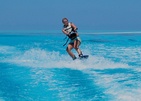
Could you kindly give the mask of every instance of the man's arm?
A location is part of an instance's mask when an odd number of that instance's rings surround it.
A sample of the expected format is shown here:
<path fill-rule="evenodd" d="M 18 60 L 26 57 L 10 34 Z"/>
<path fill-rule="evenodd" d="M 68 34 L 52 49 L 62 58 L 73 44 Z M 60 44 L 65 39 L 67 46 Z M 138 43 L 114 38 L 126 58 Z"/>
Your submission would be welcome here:
<path fill-rule="evenodd" d="M 68 36 L 69 34 L 67 31 L 66 32 L 64 28 L 63 27 L 62 32 Z"/>
<path fill-rule="evenodd" d="M 74 32 L 77 31 L 78 28 L 72 23 L 71 22 L 72 29 L 73 27 Z"/>

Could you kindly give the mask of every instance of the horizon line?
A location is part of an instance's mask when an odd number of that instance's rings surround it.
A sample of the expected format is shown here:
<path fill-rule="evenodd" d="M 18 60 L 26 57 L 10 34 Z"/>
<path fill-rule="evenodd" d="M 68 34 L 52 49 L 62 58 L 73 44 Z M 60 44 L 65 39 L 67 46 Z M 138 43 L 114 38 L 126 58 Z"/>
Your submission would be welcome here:
<path fill-rule="evenodd" d="M 132 33 L 137 34 L 141 34 L 141 30 L 134 30 L 130 31 L 129 29 L 129 31 L 125 30 L 127 31 L 123 30 L 79 30 L 78 33 L 85 34 L 134 34 Z M 48 33 L 52 34 L 55 33 L 62 33 L 62 31 L 60 30 L 0 30 L 0 34 L 9 33 L 9 34 L 12 33 L 10 34 L 15 33 L 16 34 L 17 33 L 21 34 L 19 33 L 26 33 L 24 34 L 29 33 L 36 33 L 34 34 L 39 33 L 45 33 L 43 34 Z"/>

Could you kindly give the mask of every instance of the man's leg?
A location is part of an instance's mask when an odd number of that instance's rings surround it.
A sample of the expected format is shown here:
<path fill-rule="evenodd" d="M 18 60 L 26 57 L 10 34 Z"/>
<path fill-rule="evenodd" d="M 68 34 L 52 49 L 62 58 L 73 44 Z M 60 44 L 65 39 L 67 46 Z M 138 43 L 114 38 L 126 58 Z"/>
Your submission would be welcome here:
<path fill-rule="evenodd" d="M 71 56 L 73 60 L 77 58 L 75 56 L 71 51 L 73 48 L 73 44 L 69 44 L 66 50 L 70 56 Z"/>
<path fill-rule="evenodd" d="M 80 41 L 79 40 L 75 40 L 74 43 L 74 47 L 77 52 L 79 55 L 79 56 L 82 55 L 82 52 L 79 47 L 80 45 Z"/>

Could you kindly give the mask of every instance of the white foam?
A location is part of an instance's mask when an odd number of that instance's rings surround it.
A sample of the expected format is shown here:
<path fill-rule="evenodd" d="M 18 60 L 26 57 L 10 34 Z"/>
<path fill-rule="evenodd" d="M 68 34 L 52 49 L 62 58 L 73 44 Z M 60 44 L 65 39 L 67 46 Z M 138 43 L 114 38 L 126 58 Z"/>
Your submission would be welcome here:
<path fill-rule="evenodd" d="M 129 67 L 128 64 L 120 63 L 115 63 L 114 61 L 107 59 L 106 59 L 103 57 L 98 57 L 90 55 L 90 57 L 86 60 L 79 60 L 79 59 L 74 61 L 67 55 L 62 55 L 58 52 L 52 51 L 54 52 L 49 52 L 45 50 L 37 49 L 33 48 L 33 49 L 28 50 L 23 53 L 17 54 L 10 58 L 3 60 L 6 62 L 12 63 L 15 64 L 22 66 L 34 67 L 47 68 L 64 68 L 81 69 L 86 69 L 90 68 L 97 69 L 107 69 L 112 68 L 110 69 L 117 68 L 127 68 Z"/>
<path fill-rule="evenodd" d="M 141 74 L 141 67 L 137 67 L 133 70 L 136 72 L 140 72 Z"/>
<path fill-rule="evenodd" d="M 97 85 L 106 89 L 104 93 L 107 95 L 108 95 L 112 96 L 113 100 L 116 101 L 140 101 L 141 99 L 141 90 L 140 81 L 135 81 L 129 80 L 124 83 L 120 83 L 117 81 L 122 80 L 126 80 L 131 78 L 133 74 L 128 74 L 120 73 L 112 75 L 104 74 L 96 73 L 98 72 L 89 71 L 89 69 L 95 69 L 102 70 L 106 69 L 125 68 L 130 68 L 129 64 L 118 62 L 117 63 L 109 59 L 105 58 L 101 56 L 96 56 L 90 55 L 90 56 L 87 60 L 81 61 L 83 60 L 77 60 L 73 61 L 68 55 L 62 55 L 58 52 L 54 51 L 50 52 L 46 50 L 44 50 L 37 48 L 33 48 L 23 52 L 18 51 L 18 54 L 14 54 L 13 56 L 4 59 L 3 62 L 6 62 L 22 66 L 26 66 L 34 68 L 66 68 L 82 70 L 88 69 L 88 74 L 92 74 L 93 75 L 95 79 L 93 80 L 95 81 Z M 125 85 L 128 84 L 132 84 L 138 86 L 133 88 L 132 88 Z M 56 82 L 55 81 L 49 80 L 47 81 L 51 81 L 50 84 L 52 87 L 52 82 Z M 59 96 L 62 96 L 63 92 L 62 94 L 61 92 Z M 40 71 L 36 73 L 39 73 L 40 75 Z M 52 79 L 50 78 L 45 78 L 48 79 Z M 138 84 L 133 84 L 133 83 L 137 83 Z M 57 89 L 57 86 L 56 88 L 53 89 Z"/>
<path fill-rule="evenodd" d="M 12 46 L 0 46 L 0 53 L 3 54 L 10 54 L 14 52 L 15 49 L 16 51 L 16 48 Z"/>
<path fill-rule="evenodd" d="M 106 89 L 104 93 L 108 96 L 111 96 L 109 97 L 113 99 L 111 100 L 118 101 L 141 101 L 141 90 L 140 81 L 138 81 L 131 79 L 134 74 L 129 74 L 119 73 L 111 75 L 98 73 L 97 72 L 93 72 L 93 74 L 91 71 L 92 75 L 96 78 L 95 79 L 94 81 L 97 82 L 95 83 L 101 87 L 105 88 Z M 121 80 L 126 80 L 123 82 L 117 82 L 119 81 L 123 81 Z M 129 85 L 131 84 L 132 86 L 127 86 L 129 83 Z"/>
<path fill-rule="evenodd" d="M 119 61 L 123 61 L 121 62 L 132 65 L 131 63 L 137 63 L 135 64 L 140 65 L 141 50 L 141 48 L 139 47 L 132 46 L 128 47 L 119 47 L 115 46 L 117 47 L 105 46 L 99 46 L 101 45 L 97 46 L 99 48 L 95 50 L 92 52 L 101 56 L 109 57 L 113 57 L 115 59 L 119 59 Z M 90 50 L 92 50 L 91 48 Z M 134 64 L 133 65 L 134 67 Z"/>

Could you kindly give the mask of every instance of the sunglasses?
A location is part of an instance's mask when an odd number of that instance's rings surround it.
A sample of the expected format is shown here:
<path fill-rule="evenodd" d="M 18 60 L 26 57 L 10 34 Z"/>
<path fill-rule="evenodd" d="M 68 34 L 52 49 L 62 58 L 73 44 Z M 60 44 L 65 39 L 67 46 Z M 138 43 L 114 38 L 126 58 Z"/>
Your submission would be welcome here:
<path fill-rule="evenodd" d="M 63 23 L 67 23 L 69 21 L 65 20 L 64 19 Z"/>

